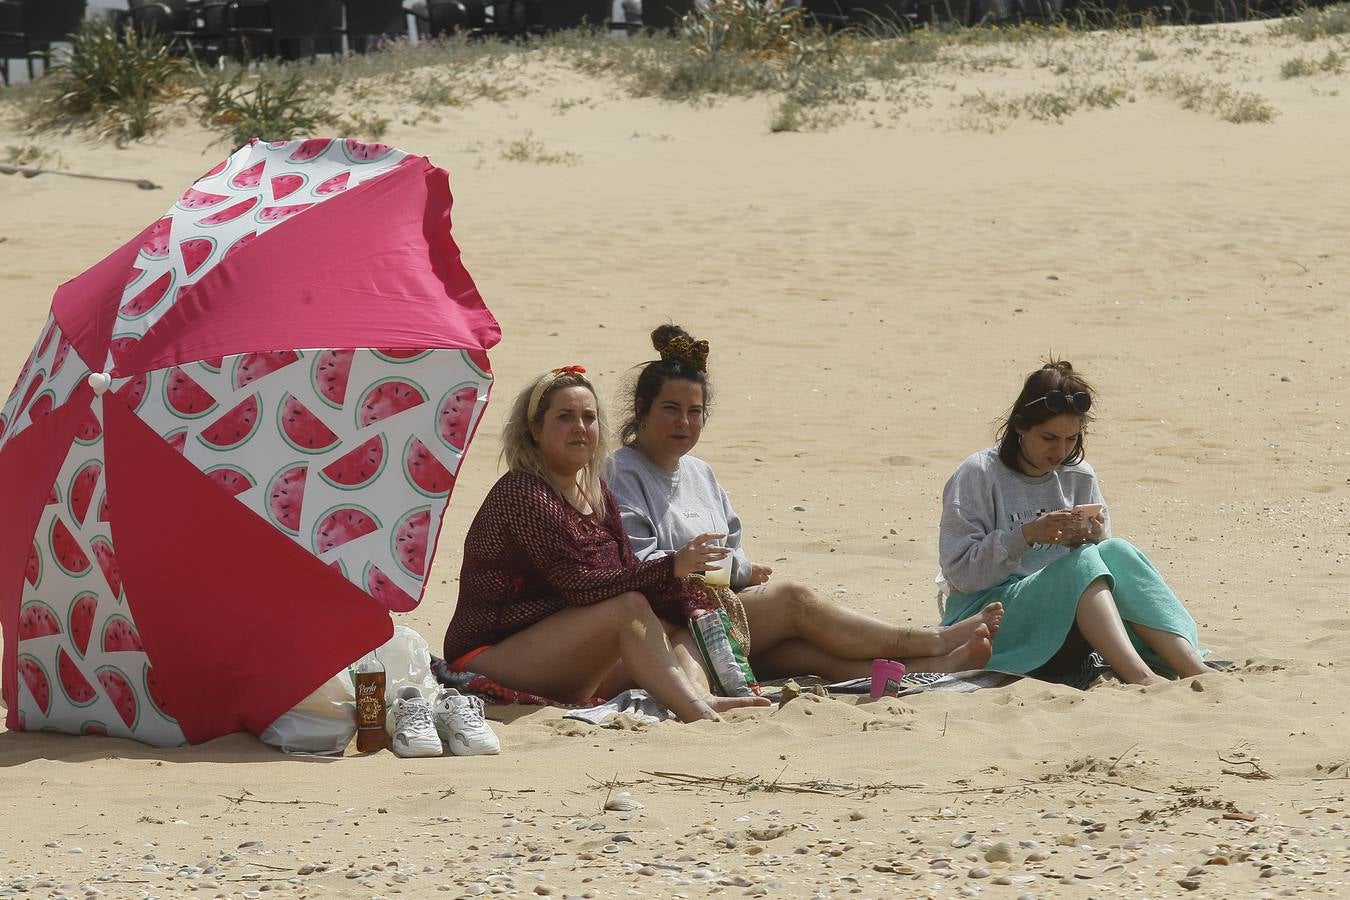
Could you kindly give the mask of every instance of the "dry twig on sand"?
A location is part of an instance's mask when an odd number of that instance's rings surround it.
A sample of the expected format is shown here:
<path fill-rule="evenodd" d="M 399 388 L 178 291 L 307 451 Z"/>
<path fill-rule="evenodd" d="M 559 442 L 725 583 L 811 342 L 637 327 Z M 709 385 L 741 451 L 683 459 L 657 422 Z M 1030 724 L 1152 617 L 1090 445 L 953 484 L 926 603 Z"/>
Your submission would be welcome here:
<path fill-rule="evenodd" d="M 1263 769 L 1254 759 L 1228 759 L 1215 751 L 1221 762 L 1231 765 L 1240 765 L 1252 767 L 1246 771 L 1227 769 L 1222 769 L 1221 774 L 1231 775 L 1250 780 L 1267 780 L 1276 777 Z"/>
<path fill-rule="evenodd" d="M 291 800 L 266 800 L 254 798 L 247 789 L 242 789 L 238 798 L 227 795 L 218 795 L 236 805 L 241 805 L 245 802 L 270 805 L 319 805 L 338 806 L 339 804 L 326 801 L 312 801 L 295 799 Z"/>
<path fill-rule="evenodd" d="M 760 775 L 749 776 L 730 774 L 718 776 L 707 776 L 677 772 L 645 772 L 641 774 L 682 784 L 714 788 L 725 791 L 735 789 L 738 794 L 756 791 L 821 794 L 831 796 L 846 797 L 858 794 L 867 797 L 888 791 L 914 789 L 922 786 L 890 783 L 858 785 L 819 780 L 799 782 L 786 782 L 781 780 L 786 767 L 770 782 L 765 782 Z"/>

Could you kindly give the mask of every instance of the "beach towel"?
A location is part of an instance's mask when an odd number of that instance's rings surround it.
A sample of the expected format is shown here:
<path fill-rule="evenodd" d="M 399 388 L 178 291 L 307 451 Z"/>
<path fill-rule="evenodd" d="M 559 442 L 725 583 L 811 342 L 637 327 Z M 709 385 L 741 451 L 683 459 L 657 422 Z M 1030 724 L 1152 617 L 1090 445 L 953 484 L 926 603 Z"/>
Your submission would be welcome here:
<path fill-rule="evenodd" d="M 896 696 L 903 697 L 931 691 L 938 691 L 966 693 L 989 688 L 1003 687 L 1027 677 L 1019 674 L 984 669 L 952 673 L 907 673 L 901 680 L 901 690 Z M 1110 673 L 1112 669 L 1096 651 L 1087 655 L 1076 668 L 1064 672 L 1056 677 L 1038 679 L 1051 683 L 1064 684 L 1080 690 L 1087 690 L 1100 678 Z M 871 685 L 870 676 L 826 685 L 826 689 L 832 694 L 869 694 Z M 1205 663 L 1213 671 L 1222 671 L 1232 667 L 1235 663 L 1225 660 L 1212 660 Z"/>
<path fill-rule="evenodd" d="M 568 711 L 563 717 L 587 722 L 597 725 L 604 725 L 620 714 L 626 714 L 641 724 L 657 724 L 667 719 L 674 718 L 674 714 L 665 706 L 651 697 L 644 689 L 630 689 L 622 692 L 609 701 L 597 706 Z"/>
<path fill-rule="evenodd" d="M 603 698 L 591 698 L 581 703 L 568 703 L 503 686 L 487 676 L 469 671 L 452 669 L 445 660 L 433 655 L 431 659 L 431 672 L 440 685 L 458 690 L 461 694 L 477 696 L 487 705 L 514 705 L 554 706 L 562 708 L 585 708 L 599 706 L 608 702 Z"/>

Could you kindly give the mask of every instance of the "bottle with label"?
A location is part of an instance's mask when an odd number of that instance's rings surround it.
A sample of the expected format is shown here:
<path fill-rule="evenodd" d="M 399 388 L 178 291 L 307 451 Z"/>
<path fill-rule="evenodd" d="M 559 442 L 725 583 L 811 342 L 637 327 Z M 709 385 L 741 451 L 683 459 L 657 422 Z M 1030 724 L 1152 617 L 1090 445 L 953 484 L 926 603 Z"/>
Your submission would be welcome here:
<path fill-rule="evenodd" d="M 385 668 L 373 650 L 357 663 L 353 671 L 356 705 L 357 735 L 357 751 L 363 753 L 374 752 L 388 747 L 386 727 Z"/>

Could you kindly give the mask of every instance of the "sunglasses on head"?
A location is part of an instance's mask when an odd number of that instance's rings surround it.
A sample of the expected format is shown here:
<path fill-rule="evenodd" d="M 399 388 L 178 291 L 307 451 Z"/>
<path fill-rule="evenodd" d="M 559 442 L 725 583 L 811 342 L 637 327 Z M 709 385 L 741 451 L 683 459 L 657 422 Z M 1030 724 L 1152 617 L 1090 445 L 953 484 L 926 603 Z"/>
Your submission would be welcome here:
<path fill-rule="evenodd" d="M 1071 411 L 1085 413 L 1091 408 L 1092 398 L 1088 393 L 1081 391 L 1068 394 L 1061 391 L 1055 390 L 1049 392 L 1044 396 L 1025 404 L 1024 409 L 1037 403 L 1044 402 L 1048 410 L 1055 413 L 1061 413 Z"/>

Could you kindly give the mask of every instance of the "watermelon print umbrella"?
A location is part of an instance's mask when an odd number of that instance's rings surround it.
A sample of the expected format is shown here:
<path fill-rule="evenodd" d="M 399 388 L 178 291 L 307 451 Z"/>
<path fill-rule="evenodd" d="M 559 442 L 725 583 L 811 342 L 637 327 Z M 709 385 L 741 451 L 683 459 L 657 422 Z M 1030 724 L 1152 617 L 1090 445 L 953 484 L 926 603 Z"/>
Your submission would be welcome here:
<path fill-rule="evenodd" d="M 257 734 L 341 667 L 390 637 L 390 615 L 417 606 L 457 472 L 488 398 L 492 378 L 486 353 L 501 337 L 451 239 L 448 175 L 422 158 L 378 144 L 320 139 L 244 146 L 188 189 L 166 214 L 94 267 L 57 289 L 49 319 L 0 416 L 0 621 L 3 625 L 3 693 L 8 729 L 117 734 L 157 745 L 196 743 L 241 729 Z"/>

